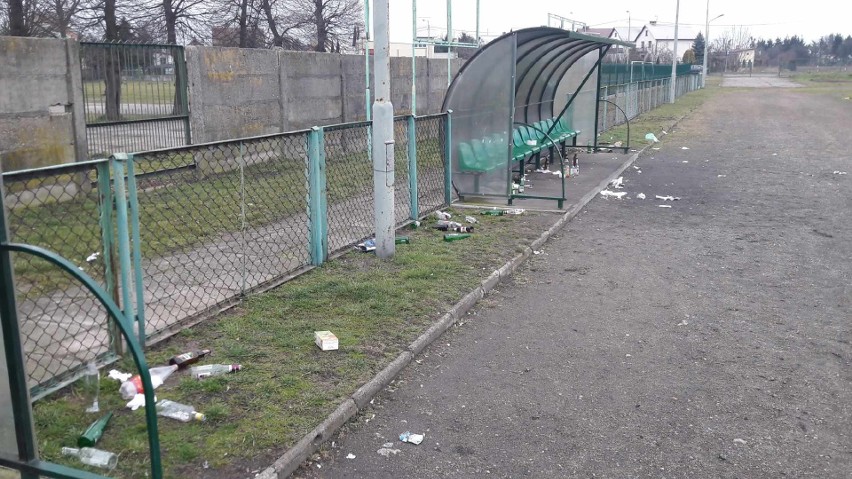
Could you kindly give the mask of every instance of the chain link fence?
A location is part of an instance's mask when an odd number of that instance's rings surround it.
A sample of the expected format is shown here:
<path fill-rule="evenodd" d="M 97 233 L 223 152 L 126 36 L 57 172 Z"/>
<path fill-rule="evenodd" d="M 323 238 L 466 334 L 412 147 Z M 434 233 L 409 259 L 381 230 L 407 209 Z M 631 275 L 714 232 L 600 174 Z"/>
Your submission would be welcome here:
<path fill-rule="evenodd" d="M 418 206 L 420 214 L 423 215 L 447 205 L 445 196 L 446 136 L 446 128 L 447 116 L 442 114 L 417 117 L 415 121 L 417 162 L 417 176 Z"/>
<path fill-rule="evenodd" d="M 373 170 L 369 145 L 371 124 L 353 123 L 322 128 L 144 152 L 124 157 L 3 174 L 12 241 L 43 246 L 72 261 L 98 281 L 129 314 L 136 313 L 140 338 L 151 344 L 234 304 L 247 294 L 273 287 L 327 258 L 327 252 L 339 252 L 374 234 Z M 74 284 L 70 277 L 39 259 L 19 254 L 14 261 L 28 372 L 34 399 L 77 379 L 88 361 L 110 362 L 120 354 L 121 343 L 103 308 L 92 294 Z M 410 220 L 417 207 L 422 216 L 445 205 L 445 146 L 446 114 L 395 120 L 395 221 L 398 226 Z M 412 164 L 416 157 L 416 195 L 412 195 Z M 118 267 L 132 262 L 130 272 Z"/>
<path fill-rule="evenodd" d="M 671 92 L 671 78 L 667 78 L 604 86 L 600 90 L 600 98 L 611 102 L 599 101 L 599 122 L 598 127 L 601 132 L 613 127 L 624 123 L 628 119 L 632 119 L 643 113 L 653 110 L 662 104 L 669 103 Z M 700 75 L 687 74 L 676 78 L 676 98 L 700 88 Z"/>
<path fill-rule="evenodd" d="M 58 253 L 68 259 L 110 291 L 114 291 L 113 254 L 104 255 L 106 236 L 112 235 L 111 211 L 112 207 L 107 196 L 111 194 L 108 161 L 98 161 L 2 174 L 10 237 L 12 242 L 36 245 Z M 36 399 L 76 379 L 88 362 L 97 361 L 102 364 L 115 358 L 115 335 L 105 309 L 89 291 L 76 284 L 71 276 L 44 260 L 30 255 L 17 254 L 14 258 L 15 285 L 26 360 L 26 369 L 32 396 Z"/>
<path fill-rule="evenodd" d="M 146 317 L 146 332 L 149 337 L 177 330 L 185 319 L 205 317 L 249 293 L 310 263 L 310 253 L 308 248 L 309 224 L 306 206 L 308 173 L 307 130 L 290 133 L 137 154 L 133 158 L 138 201 Z"/>

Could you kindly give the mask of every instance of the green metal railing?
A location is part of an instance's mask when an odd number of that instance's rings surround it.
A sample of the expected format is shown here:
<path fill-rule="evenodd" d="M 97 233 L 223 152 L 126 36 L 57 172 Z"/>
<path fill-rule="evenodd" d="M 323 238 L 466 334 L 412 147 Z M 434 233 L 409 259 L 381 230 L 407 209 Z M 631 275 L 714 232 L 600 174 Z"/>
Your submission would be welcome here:
<path fill-rule="evenodd" d="M 238 303 L 246 295 L 269 289 L 321 263 L 372 234 L 372 169 L 368 154 L 369 123 L 362 122 L 132 154 L 117 154 L 108 159 L 3 174 L 12 240 L 54 250 L 93 277 L 132 324 L 137 343 L 152 344 L 201 319 Z M 54 266 L 19 255 L 14 259 L 22 321 L 25 327 L 26 370 L 32 398 L 37 399 L 77 380 L 90 360 L 103 366 L 121 357 L 121 333 L 106 317 L 94 298 Z M 408 147 L 398 149 L 395 223 L 399 226 L 447 205 L 448 116 L 396 117 L 394 124 L 395 141 Z"/>
<path fill-rule="evenodd" d="M 57 478 L 80 479 L 98 478 L 102 476 L 45 461 L 39 460 L 37 442 L 34 431 L 31 404 L 27 376 L 24 347 L 19 320 L 16 296 L 12 253 L 37 257 L 51 264 L 71 277 L 89 291 L 106 309 L 125 341 L 141 377 L 146 401 L 145 410 L 149 447 L 151 477 L 157 479 L 162 478 L 162 469 L 153 386 L 141 345 L 136 339 L 133 333 L 131 320 L 90 276 L 80 271 L 74 263 L 48 250 L 35 246 L 10 242 L 4 207 L 0 215 L 0 326 L 2 330 L 6 369 L 9 386 L 12 412 L 14 419 L 17 457 L 0 454 L 0 466 L 20 471 L 22 479 L 34 479 L 41 476 Z"/>
<path fill-rule="evenodd" d="M 183 47 L 176 45 L 80 42 L 80 50 L 86 130 L 89 156 L 105 158 L 114 151 L 140 151 L 191 144 L 186 66 Z"/>

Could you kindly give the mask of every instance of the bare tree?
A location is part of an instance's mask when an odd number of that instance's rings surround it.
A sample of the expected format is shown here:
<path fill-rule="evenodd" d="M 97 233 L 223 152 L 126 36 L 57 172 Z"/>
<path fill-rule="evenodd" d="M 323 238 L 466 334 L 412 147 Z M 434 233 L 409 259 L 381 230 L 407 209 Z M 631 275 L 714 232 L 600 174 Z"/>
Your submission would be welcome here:
<path fill-rule="evenodd" d="M 292 50 L 304 50 L 304 44 L 298 38 L 307 26 L 311 24 L 312 18 L 303 11 L 294 11 L 287 8 L 288 6 L 285 1 L 279 0 L 261 0 L 261 8 L 265 17 L 269 31 L 272 36 L 272 46 L 284 48 Z"/>
<path fill-rule="evenodd" d="M 336 43 L 339 42 L 343 45 L 350 45 L 349 39 L 355 25 L 362 25 L 362 2 L 358 0 L 280 0 L 285 4 L 285 8 L 292 12 L 305 12 L 309 21 L 301 31 L 306 39 L 310 36 L 314 51 L 327 52 L 336 49 Z"/>

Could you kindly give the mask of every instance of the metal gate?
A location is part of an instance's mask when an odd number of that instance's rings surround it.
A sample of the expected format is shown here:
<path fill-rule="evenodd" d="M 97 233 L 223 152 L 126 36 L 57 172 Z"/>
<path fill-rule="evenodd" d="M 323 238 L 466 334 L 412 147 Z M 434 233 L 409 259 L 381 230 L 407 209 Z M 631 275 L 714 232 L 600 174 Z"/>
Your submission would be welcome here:
<path fill-rule="evenodd" d="M 89 159 L 104 158 L 115 152 L 133 152 L 187 145 L 191 143 L 187 87 L 187 74 L 183 47 L 175 45 L 80 42 L 80 55 L 88 153 Z"/>

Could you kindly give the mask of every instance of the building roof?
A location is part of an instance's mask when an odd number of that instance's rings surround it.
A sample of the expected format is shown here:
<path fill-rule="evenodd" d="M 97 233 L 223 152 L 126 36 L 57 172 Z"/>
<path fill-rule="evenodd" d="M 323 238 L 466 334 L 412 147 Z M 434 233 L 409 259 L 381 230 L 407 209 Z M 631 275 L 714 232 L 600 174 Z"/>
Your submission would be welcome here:
<path fill-rule="evenodd" d="M 609 28 L 587 28 L 583 29 L 581 33 L 590 35 L 599 36 L 605 38 L 610 38 L 614 37 L 617 33 L 615 28 L 611 27 Z"/>
<path fill-rule="evenodd" d="M 644 26 L 640 24 L 635 25 L 637 26 L 630 25 L 629 35 L 628 32 L 628 27 L 626 26 L 615 27 L 618 37 L 623 40 L 631 42 L 634 42 L 641 32 Z"/>

